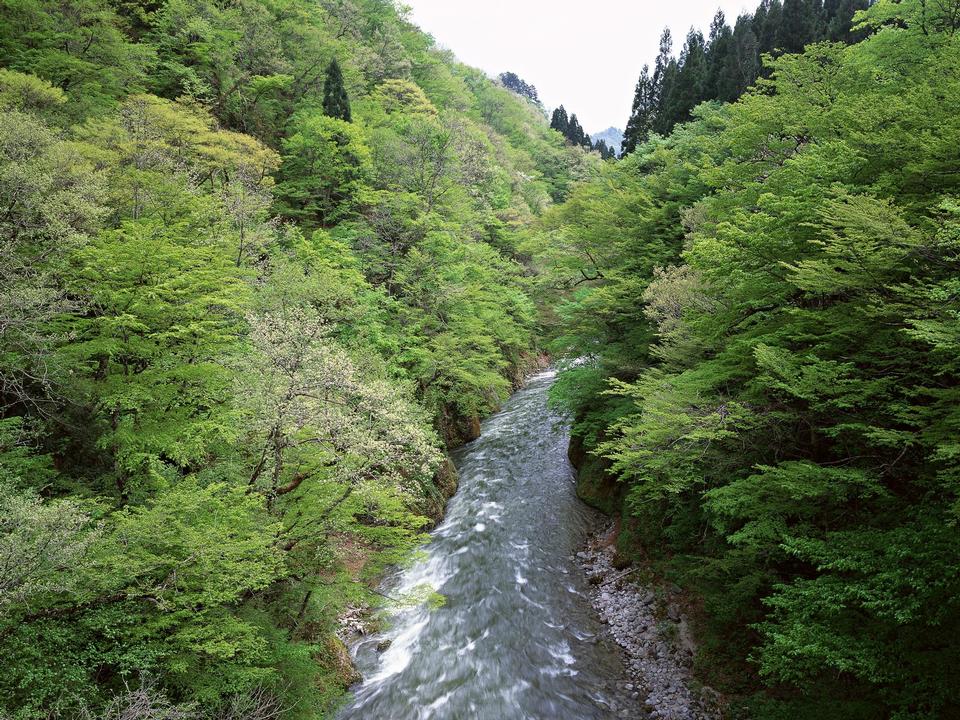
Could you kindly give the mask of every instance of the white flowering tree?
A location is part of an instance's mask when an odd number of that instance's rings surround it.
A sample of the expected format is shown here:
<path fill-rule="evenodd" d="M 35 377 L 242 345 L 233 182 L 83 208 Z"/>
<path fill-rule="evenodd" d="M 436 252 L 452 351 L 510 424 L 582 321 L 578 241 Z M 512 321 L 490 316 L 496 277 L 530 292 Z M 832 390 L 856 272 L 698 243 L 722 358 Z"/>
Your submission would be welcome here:
<path fill-rule="evenodd" d="M 249 485 L 266 496 L 269 506 L 284 519 L 286 548 L 322 554 L 331 535 L 352 534 L 382 550 L 407 546 L 417 538 L 426 520 L 413 510 L 428 492 L 441 457 L 426 415 L 400 384 L 357 361 L 333 336 L 334 327 L 309 310 L 298 308 L 249 317 L 254 361 L 241 372 L 240 398 L 248 414 L 248 449 L 251 459 Z"/>

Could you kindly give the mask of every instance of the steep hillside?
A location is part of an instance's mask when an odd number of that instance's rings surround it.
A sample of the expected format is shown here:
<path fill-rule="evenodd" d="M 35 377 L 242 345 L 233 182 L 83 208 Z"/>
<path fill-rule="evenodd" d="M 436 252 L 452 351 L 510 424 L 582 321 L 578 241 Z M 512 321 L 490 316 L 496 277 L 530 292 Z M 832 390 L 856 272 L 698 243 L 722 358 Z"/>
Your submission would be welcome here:
<path fill-rule="evenodd" d="M 544 293 L 554 298 L 555 351 L 581 361 L 558 381 L 556 399 L 578 415 L 572 456 L 580 463 L 582 495 L 621 516 L 620 561 L 637 560 L 687 591 L 690 610 L 700 613 L 701 649 L 696 671 L 732 698 L 731 717 L 860 720 L 959 718 L 960 547 L 957 543 L 960 478 L 956 440 L 960 416 L 957 276 L 960 269 L 960 27 L 955 3 L 879 0 L 856 18 L 857 44 L 823 42 L 770 60 L 762 80 L 734 104 L 703 103 L 667 136 L 654 135 L 546 214 L 539 252 Z M 814 17 L 832 3 L 804 3 Z"/>
<path fill-rule="evenodd" d="M 369 589 L 383 568 L 406 557 L 455 485 L 443 449 L 473 436 L 478 418 L 498 405 L 537 354 L 528 269 L 517 249 L 526 225 L 600 161 L 553 134 L 537 109 L 435 47 L 394 5 L 381 0 L 109 2 L 105 0 L 28 1 L 0 5 L 0 473 L 0 715 L 27 718 L 122 716 L 127 706 L 222 718 L 323 717 L 352 678 L 335 631 L 342 608 L 374 599 Z"/>

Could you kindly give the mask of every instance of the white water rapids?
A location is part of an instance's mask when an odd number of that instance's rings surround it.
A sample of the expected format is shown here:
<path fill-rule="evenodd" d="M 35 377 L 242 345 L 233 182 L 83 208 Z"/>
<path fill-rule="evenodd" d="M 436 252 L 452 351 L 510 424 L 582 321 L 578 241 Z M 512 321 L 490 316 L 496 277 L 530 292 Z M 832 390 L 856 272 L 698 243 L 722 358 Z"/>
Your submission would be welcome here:
<path fill-rule="evenodd" d="M 397 610 L 383 634 L 366 638 L 354 648 L 356 662 L 365 679 L 339 717 L 343 720 L 578 720 L 644 717 L 616 688 L 625 678 L 619 648 L 607 637 L 589 601 L 587 583 L 573 557 L 584 541 L 593 513 L 575 497 L 574 472 L 566 457 L 568 425 L 547 407 L 547 393 L 556 373 L 542 372 L 504 404 L 503 409 L 483 423 L 481 437 L 455 453 L 461 484 L 425 551 L 425 556 L 385 585 L 389 594 L 400 595 L 428 584 L 446 597 L 444 606 L 432 610 L 426 604 Z M 383 653 L 376 649 L 385 639 L 391 642 Z"/>

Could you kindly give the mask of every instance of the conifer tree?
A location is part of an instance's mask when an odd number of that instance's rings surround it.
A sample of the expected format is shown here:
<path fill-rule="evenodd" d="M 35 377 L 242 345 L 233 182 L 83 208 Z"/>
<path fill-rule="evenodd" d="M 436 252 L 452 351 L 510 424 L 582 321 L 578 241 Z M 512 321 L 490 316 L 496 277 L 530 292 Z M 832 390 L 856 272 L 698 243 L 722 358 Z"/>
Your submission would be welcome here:
<path fill-rule="evenodd" d="M 638 145 L 646 142 L 651 131 L 655 117 L 655 87 L 649 71 L 649 66 L 644 65 L 637 83 L 631 115 L 625 129 L 621 149 L 622 154 L 628 154 L 634 151 Z"/>
<path fill-rule="evenodd" d="M 678 76 L 680 67 L 678 61 L 671 56 L 662 73 L 662 80 L 657 86 L 657 102 L 653 130 L 659 134 L 664 135 L 668 134 L 675 123 L 673 119 L 675 112 Z"/>
<path fill-rule="evenodd" d="M 497 77 L 505 87 L 513 92 L 526 98 L 539 105 L 540 103 L 536 87 L 526 82 L 513 72 L 504 72 Z"/>
<path fill-rule="evenodd" d="M 707 66 L 703 100 L 714 99 L 729 103 L 738 97 L 737 73 L 735 71 L 735 49 L 733 41 L 733 32 L 727 23 L 723 12 L 718 10 L 711 24 L 706 53 Z"/>
<path fill-rule="evenodd" d="M 818 27 L 820 23 L 820 4 L 818 0 L 784 0 L 782 21 L 777 34 L 777 49 L 787 53 L 796 53 L 801 52 L 805 46 L 816 38 Z"/>
<path fill-rule="evenodd" d="M 668 98 L 672 92 L 677 70 L 677 64 L 673 54 L 673 47 L 672 34 L 669 28 L 665 28 L 661 34 L 658 55 L 655 62 L 652 80 L 652 91 L 653 120 L 651 126 L 652 130 L 659 133 L 665 133 L 666 119 L 665 112 Z"/>
<path fill-rule="evenodd" d="M 771 53 L 776 49 L 782 21 L 783 9 L 780 0 L 763 0 L 754 15 L 755 32 L 759 40 L 761 53 Z"/>
<path fill-rule="evenodd" d="M 330 63 L 326 71 L 324 87 L 323 104 L 322 104 L 324 112 L 327 116 L 343 120 L 347 122 L 351 122 L 351 111 L 348 96 L 344 84 L 342 72 L 338 63 L 334 57 Z"/>
<path fill-rule="evenodd" d="M 665 73 L 661 101 L 657 117 L 657 130 L 662 134 L 668 134 L 676 124 L 689 120 L 691 111 L 704 97 L 707 66 L 704 38 L 698 30 L 690 29 L 679 62 L 673 60 Z"/>
<path fill-rule="evenodd" d="M 663 89 L 668 67 L 673 60 L 673 47 L 672 34 L 669 28 L 665 28 L 661 35 L 657 57 L 655 61 L 653 77 L 652 76 L 653 88 L 653 103 L 657 108 L 662 104 L 663 96 Z"/>
<path fill-rule="evenodd" d="M 730 66 L 736 85 L 735 98 L 741 95 L 755 82 L 761 71 L 760 54 L 760 42 L 754 30 L 755 24 L 754 19 L 747 15 L 742 15 L 738 19 L 733 32 L 733 52 L 731 58 Z"/>
<path fill-rule="evenodd" d="M 826 0 L 824 7 L 824 19 L 826 27 L 825 32 L 828 40 L 851 43 L 863 39 L 859 34 L 852 34 L 851 29 L 854 14 L 858 11 L 866 9 L 869 5 L 868 0 Z"/>
<path fill-rule="evenodd" d="M 583 145 L 586 138 L 584 131 L 579 122 L 575 113 L 570 115 L 568 128 L 566 137 L 573 145 Z"/>
<path fill-rule="evenodd" d="M 566 137 L 568 136 L 569 126 L 569 121 L 566 110 L 562 104 L 559 107 L 555 109 L 552 115 L 550 127 Z"/>

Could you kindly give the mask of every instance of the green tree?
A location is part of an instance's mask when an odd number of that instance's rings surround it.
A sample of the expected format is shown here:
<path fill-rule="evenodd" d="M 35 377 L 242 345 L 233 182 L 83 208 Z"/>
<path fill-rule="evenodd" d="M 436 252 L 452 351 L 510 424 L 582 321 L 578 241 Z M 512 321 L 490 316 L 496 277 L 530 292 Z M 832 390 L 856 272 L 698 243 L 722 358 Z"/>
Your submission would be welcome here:
<path fill-rule="evenodd" d="M 323 101 L 322 105 L 324 112 L 327 116 L 349 122 L 351 121 L 351 112 L 349 100 L 344 84 L 343 74 L 340 67 L 335 58 L 328 65 L 325 75 Z"/>
<path fill-rule="evenodd" d="M 569 130 L 569 119 L 567 116 L 567 112 L 562 105 L 555 109 L 552 115 L 550 127 L 560 133 L 566 138 Z"/>
<path fill-rule="evenodd" d="M 564 273 L 573 292 L 559 297 L 555 350 L 590 359 L 562 377 L 556 395 L 576 409 L 575 446 L 592 451 L 581 468 L 581 492 L 636 523 L 620 536 L 620 552 L 637 554 L 702 596 L 707 614 L 704 664 L 741 679 L 731 689 L 752 717 L 931 718 L 955 715 L 956 649 L 947 641 L 960 623 L 955 597 L 960 559 L 949 541 L 959 504 L 954 438 L 956 310 L 952 295 L 957 257 L 957 178 L 938 175 L 956 159 L 957 116 L 947 98 L 960 97 L 953 68 L 960 62 L 953 19 L 920 3 L 876 3 L 862 15 L 871 34 L 857 45 L 817 44 L 773 60 L 769 77 L 733 105 L 703 104 L 666 138 L 654 138 L 549 214 L 546 230 L 554 240 L 542 254 L 544 264 Z"/>
<path fill-rule="evenodd" d="M 356 125 L 318 113 L 306 111 L 293 119 L 290 136 L 284 140 L 276 193 L 282 214 L 312 225 L 328 225 L 349 216 L 355 209 L 370 172 L 370 154 L 363 131 Z"/>
<path fill-rule="evenodd" d="M 632 111 L 624 132 L 624 138 L 622 144 L 622 153 L 626 155 L 634 151 L 638 146 L 646 142 L 653 127 L 656 109 L 655 87 L 649 72 L 649 67 L 645 64 L 635 89 Z"/>
<path fill-rule="evenodd" d="M 577 118 L 576 114 L 574 113 L 570 115 L 566 138 L 574 145 L 583 145 L 586 139 L 586 135 Z"/>

